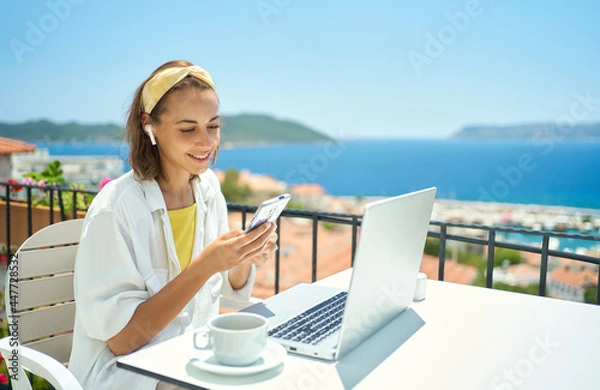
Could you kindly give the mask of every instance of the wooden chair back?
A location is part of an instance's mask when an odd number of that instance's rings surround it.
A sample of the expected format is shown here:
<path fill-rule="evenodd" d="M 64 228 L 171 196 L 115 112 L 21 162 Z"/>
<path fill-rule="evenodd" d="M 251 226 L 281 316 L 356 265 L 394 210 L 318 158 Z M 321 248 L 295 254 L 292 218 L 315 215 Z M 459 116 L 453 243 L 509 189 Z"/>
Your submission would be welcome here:
<path fill-rule="evenodd" d="M 46 354 L 65 364 L 69 361 L 71 350 L 75 313 L 75 306 L 73 286 L 73 274 L 75 259 L 84 219 L 76 219 L 53 224 L 35 233 L 23 243 L 9 263 L 5 290 L 6 312 L 9 325 L 14 318 L 18 323 L 18 336 L 21 344 Z"/>

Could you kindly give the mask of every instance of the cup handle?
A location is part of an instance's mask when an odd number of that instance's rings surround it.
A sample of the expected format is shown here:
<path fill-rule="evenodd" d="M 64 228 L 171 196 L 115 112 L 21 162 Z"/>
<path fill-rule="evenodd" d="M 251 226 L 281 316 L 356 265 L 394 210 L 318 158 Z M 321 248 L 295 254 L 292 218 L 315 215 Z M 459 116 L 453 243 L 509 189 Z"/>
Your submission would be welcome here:
<path fill-rule="evenodd" d="M 207 329 L 203 329 L 194 333 L 194 348 L 203 350 L 206 349 L 210 349 L 211 347 L 210 339 L 209 334 L 209 330 Z M 200 338 L 204 339 L 204 344 L 199 346 L 198 341 L 199 336 L 200 336 Z"/>

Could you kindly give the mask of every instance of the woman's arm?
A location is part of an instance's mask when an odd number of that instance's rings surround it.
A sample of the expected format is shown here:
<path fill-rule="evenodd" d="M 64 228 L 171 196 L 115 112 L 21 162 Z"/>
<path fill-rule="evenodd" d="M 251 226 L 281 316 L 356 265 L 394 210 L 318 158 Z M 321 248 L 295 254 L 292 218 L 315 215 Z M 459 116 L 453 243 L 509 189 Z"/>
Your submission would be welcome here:
<path fill-rule="evenodd" d="M 248 280 L 249 274 L 250 276 L 252 264 L 247 262 L 246 264 L 240 265 L 233 268 L 228 272 L 228 279 L 231 286 L 234 290 L 238 290 L 244 287 Z"/>
<path fill-rule="evenodd" d="M 184 308 L 197 292 L 212 275 L 209 270 L 196 270 L 202 267 L 202 261 L 191 262 L 187 268 L 166 285 L 157 293 L 145 301 L 139 304 L 132 317 L 125 327 L 116 335 L 108 340 L 108 345 L 113 354 L 117 356 L 128 354 L 143 346 L 167 326 Z"/>
<path fill-rule="evenodd" d="M 216 273 L 234 268 L 239 269 L 237 277 L 242 278 L 246 265 L 250 269 L 249 261 L 264 252 L 264 247 L 269 245 L 271 235 L 275 229 L 275 225 L 265 224 L 251 233 L 245 234 L 239 230 L 233 230 L 224 234 L 211 243 L 192 261 L 188 267 L 153 296 L 138 305 L 133 315 L 125 327 L 117 334 L 108 340 L 108 345 L 113 354 L 118 356 L 131 353 L 146 344 L 169 324 L 183 309 L 210 277 Z"/>

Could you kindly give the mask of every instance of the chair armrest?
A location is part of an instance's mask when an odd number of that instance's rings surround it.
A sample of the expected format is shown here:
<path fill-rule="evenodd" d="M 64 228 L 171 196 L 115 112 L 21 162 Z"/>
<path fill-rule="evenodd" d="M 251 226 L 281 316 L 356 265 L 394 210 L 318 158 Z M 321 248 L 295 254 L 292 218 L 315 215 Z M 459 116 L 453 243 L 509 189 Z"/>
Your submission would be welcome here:
<path fill-rule="evenodd" d="M 74 376 L 63 364 L 51 357 L 45 354 L 28 347 L 21 345 L 19 347 L 19 367 L 21 375 L 23 375 L 22 368 L 48 380 L 56 389 L 83 390 L 83 389 Z M 10 346 L 10 337 L 0 338 L 0 350 L 8 364 L 14 347 Z M 13 388 L 20 389 L 30 389 L 28 381 L 21 380 L 17 381 L 11 381 Z M 26 384 L 25 388 L 20 386 Z M 9 370 L 9 378 L 11 373 Z"/>
<path fill-rule="evenodd" d="M 220 302 L 220 307 L 234 310 L 238 311 L 250 306 L 254 304 L 262 301 L 262 299 L 254 297 L 250 297 L 248 301 L 236 301 L 229 299 L 225 298 L 221 295 Z"/>

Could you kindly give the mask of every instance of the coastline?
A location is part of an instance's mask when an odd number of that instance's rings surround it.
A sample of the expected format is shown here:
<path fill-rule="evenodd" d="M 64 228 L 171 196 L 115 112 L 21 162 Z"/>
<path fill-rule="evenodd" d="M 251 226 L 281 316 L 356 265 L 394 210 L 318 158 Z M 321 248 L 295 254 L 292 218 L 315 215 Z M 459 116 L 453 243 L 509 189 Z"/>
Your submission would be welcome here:
<path fill-rule="evenodd" d="M 549 230 L 563 232 L 567 230 L 577 230 L 581 234 L 587 234 L 600 236 L 600 210 L 567 206 L 490 202 L 442 199 L 435 199 L 432 215 L 432 220 L 443 222 L 451 222 L 480 225 L 521 227 L 536 230 Z M 384 198 L 382 197 L 368 197 L 360 198 L 345 196 L 335 196 L 324 194 L 320 198 L 312 196 L 308 199 L 300 197 L 301 200 L 308 200 L 309 204 L 322 211 L 343 212 L 361 214 L 365 203 Z"/>
<path fill-rule="evenodd" d="M 600 208 L 600 184 L 594 174 L 600 163 L 596 148 L 583 144 L 573 147 L 563 143 L 555 145 L 551 153 L 544 154 L 545 150 L 521 143 L 507 148 L 500 143 L 483 143 L 436 141 L 418 141 L 344 140 L 339 143 L 263 143 L 249 142 L 224 144 L 214 170 L 245 169 L 271 176 L 291 184 L 320 183 L 328 193 L 341 198 L 358 197 L 368 199 L 372 196 L 391 196 L 434 185 L 438 187 L 437 198 L 447 203 L 457 199 L 476 203 L 480 201 L 519 205 L 526 204 L 533 209 L 539 204 L 548 207 L 580 208 L 582 213 L 595 214 Z M 84 160 L 86 155 L 116 155 L 124 160 L 127 154 L 123 143 L 81 145 L 57 144 L 44 145 L 54 159 L 69 155 L 77 155 Z M 515 166 L 521 157 L 530 155 L 532 159 L 531 167 L 520 170 Z M 464 156 L 482 162 L 472 170 Z M 370 156 L 367 162 L 354 157 L 362 155 Z M 586 162 L 586 169 L 581 170 L 582 164 L 577 161 Z M 580 170 L 579 175 L 573 175 L 574 169 Z"/>
<path fill-rule="evenodd" d="M 277 267 L 274 261 L 269 261 L 257 268 L 256 280 L 252 295 L 263 299 L 274 294 L 275 270 L 279 267 L 279 292 L 302 282 L 311 282 L 313 248 L 309 241 L 314 229 L 311 220 L 292 218 L 282 218 L 280 222 L 282 233 L 280 247 L 280 262 Z M 506 226 L 507 211 L 513 214 L 512 227 L 519 216 L 527 216 L 544 228 L 544 223 L 557 220 L 580 221 L 584 214 L 581 209 L 569 207 L 446 200 L 440 199 L 435 202 L 432 220 L 452 222 L 490 224 L 498 226 Z M 315 272 L 317 281 L 350 267 L 352 263 L 352 227 L 348 225 L 330 225 L 319 223 L 317 229 L 318 238 L 316 251 L 317 261 Z M 337 197 L 316 192 L 318 185 L 310 185 L 311 194 L 302 191 L 308 186 L 288 188 L 296 200 L 306 201 L 309 209 L 354 214 L 362 214 L 365 203 L 376 198 Z M 548 281 L 550 287 L 559 283 L 569 283 L 577 290 L 597 280 L 597 266 L 551 256 L 549 260 Z M 523 251 L 523 264 L 495 269 L 494 282 L 508 280 L 509 285 L 530 286 L 539 281 L 540 255 Z M 595 231 L 579 232 L 597 237 L 599 241 L 566 239 L 551 237 L 550 249 L 589 255 L 596 257 L 600 256 L 600 210 L 591 210 L 596 213 L 591 217 L 595 227 Z M 473 284 L 480 271 L 475 265 L 459 263 L 456 257 L 458 249 L 466 249 L 465 244 L 450 240 L 447 247 L 452 252 L 446 256 L 444 281 L 466 284 Z M 437 256 L 423 254 L 421 268 L 429 279 L 437 279 L 439 263 Z M 497 240 L 510 242 L 519 241 L 526 235 L 497 233 Z M 466 228 L 452 227 L 448 229 L 449 234 L 475 235 L 483 233 Z M 241 227 L 240 213 L 232 212 L 229 219 L 231 229 Z M 551 296 L 562 297 L 558 292 L 553 291 Z M 526 242 L 533 247 L 540 243 Z M 476 250 L 485 251 L 485 245 Z M 560 247 L 564 243 L 572 247 Z M 583 283 L 578 278 L 584 278 Z"/>
<path fill-rule="evenodd" d="M 222 150 L 233 150 L 243 148 L 251 148 L 255 147 L 259 148 L 264 147 L 278 146 L 297 145 L 321 145 L 329 143 L 335 141 L 331 140 L 322 140 L 318 141 L 255 141 L 222 141 L 219 147 Z"/>
<path fill-rule="evenodd" d="M 436 221 L 461 223 L 479 225 L 506 227 L 521 227 L 536 230 L 543 230 L 600 236 L 600 210 L 596 209 L 567 206 L 491 202 L 445 199 L 436 199 L 434 205 L 431 219 Z M 268 175 L 256 174 L 246 170 L 241 170 L 238 177 L 239 184 L 248 186 L 255 195 L 253 201 L 260 202 L 262 197 L 269 197 L 282 192 L 291 192 L 292 200 L 299 203 L 306 209 L 341 213 L 362 214 L 366 203 L 372 201 L 384 198 L 384 196 L 361 197 L 353 196 L 337 196 L 328 194 L 322 186 L 316 183 L 290 185 L 286 182 L 280 181 Z M 223 181 L 225 171 L 219 170 L 214 170 L 218 177 Z"/>
<path fill-rule="evenodd" d="M 596 209 L 549 205 L 489 202 L 473 201 L 463 201 L 438 199 L 434 211 L 440 220 L 489 225 L 499 225 L 520 226 L 537 230 L 545 230 L 564 231 L 570 229 L 576 229 L 583 233 L 590 232 L 600 236 L 600 210 Z"/>

